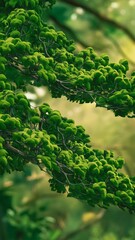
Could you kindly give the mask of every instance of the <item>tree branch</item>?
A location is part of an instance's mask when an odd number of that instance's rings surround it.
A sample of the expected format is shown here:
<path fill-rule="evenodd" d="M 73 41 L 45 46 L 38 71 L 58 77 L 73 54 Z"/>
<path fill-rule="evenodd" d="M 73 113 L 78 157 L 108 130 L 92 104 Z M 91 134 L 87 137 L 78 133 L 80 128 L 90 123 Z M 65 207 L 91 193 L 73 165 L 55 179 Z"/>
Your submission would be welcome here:
<path fill-rule="evenodd" d="M 24 153 L 18 149 L 14 147 L 7 142 L 5 145 L 7 148 L 8 149 L 15 153 L 16 153 L 24 157 L 26 157 L 25 153 Z"/>
<path fill-rule="evenodd" d="M 82 232 L 87 229 L 93 224 L 103 217 L 105 210 L 101 210 L 95 217 L 95 218 L 90 221 L 88 221 L 90 222 L 86 224 L 81 226 L 81 227 L 71 232 L 65 236 L 60 238 L 59 240 L 68 240 L 69 239 L 70 240 L 74 237 Z"/>
<path fill-rule="evenodd" d="M 80 2 L 77 2 L 73 0 L 60 0 L 60 1 L 71 5 L 75 7 L 80 7 L 87 12 L 93 15 L 97 18 L 103 22 L 104 22 L 113 26 L 116 28 L 120 29 L 121 30 L 134 42 L 135 42 L 135 37 L 134 35 L 127 27 L 120 23 L 104 15 L 103 15 L 94 9 L 89 6 L 86 5 Z"/>
<path fill-rule="evenodd" d="M 129 61 L 131 65 L 132 64 L 134 67 L 135 63 L 132 59 L 129 59 L 129 58 L 126 54 L 122 48 L 120 44 L 117 40 L 112 37 L 108 36 L 114 45 L 118 50 L 120 53 L 124 58 L 128 59 L 128 63 Z"/>

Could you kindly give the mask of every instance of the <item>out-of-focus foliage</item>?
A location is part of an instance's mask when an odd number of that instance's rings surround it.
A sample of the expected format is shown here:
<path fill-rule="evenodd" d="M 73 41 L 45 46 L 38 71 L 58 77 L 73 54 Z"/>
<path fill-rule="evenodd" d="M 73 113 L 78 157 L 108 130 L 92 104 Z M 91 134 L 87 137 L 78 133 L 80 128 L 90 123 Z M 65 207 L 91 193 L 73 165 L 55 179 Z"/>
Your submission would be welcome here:
<path fill-rule="evenodd" d="M 0 221 L 0 238 L 6 240 L 23 240 L 21 239 L 29 240 L 33 239 L 34 240 L 81 240 L 84 238 L 90 240 L 90 239 L 97 240 L 101 239 L 106 240 L 110 239 L 113 240 L 134 240 L 134 228 L 135 220 L 134 216 L 122 211 L 116 208 L 111 208 L 105 212 L 104 210 L 92 208 L 72 198 L 66 198 L 66 196 L 61 196 L 60 194 L 51 192 L 47 182 L 48 176 L 43 173 L 43 174 L 35 167 L 27 166 L 23 174 L 17 173 L 3 176 L 0 181 L 0 193 L 1 201 L 0 212 L 1 216 Z"/>
<path fill-rule="evenodd" d="M 51 189 L 60 193 L 67 193 L 67 196 L 74 197 L 78 199 L 86 201 L 92 206 L 99 206 L 103 208 L 108 208 L 111 204 L 116 205 L 123 209 L 126 208 L 131 212 L 135 211 L 134 205 L 135 201 L 134 190 L 134 179 L 117 171 L 123 167 L 124 159 L 120 156 L 116 158 L 112 151 L 92 148 L 90 144 L 90 137 L 82 126 L 75 126 L 74 121 L 63 117 L 60 112 L 56 110 L 52 110 L 48 104 L 44 103 L 36 109 L 31 106 L 29 100 L 23 93 L 27 88 L 28 84 L 35 87 L 47 86 L 53 98 L 60 98 L 64 95 L 70 101 L 82 104 L 95 102 L 97 107 L 103 107 L 114 112 L 115 116 L 127 116 L 131 118 L 135 118 L 135 96 L 134 91 L 135 87 L 135 72 L 132 72 L 130 77 L 126 76 L 129 68 L 127 60 L 123 59 L 116 63 L 111 63 L 108 55 L 104 54 L 100 56 L 90 47 L 83 50 L 76 54 L 73 41 L 69 40 L 62 31 L 56 31 L 55 28 L 42 21 L 42 13 L 34 10 L 36 5 L 31 5 L 31 10 L 27 9 L 28 5 L 24 3 L 24 9 L 18 7 L 9 13 L 6 0 L 1 25 L 1 45 L 0 49 L 1 57 L 1 73 L 0 78 L 1 84 L 0 101 L 1 99 L 0 110 L 0 130 L 1 134 L 0 143 L 1 162 L 0 169 L 0 173 L 11 172 L 15 170 L 23 171 L 24 165 L 30 162 L 39 166 L 40 169 L 49 173 L 51 178 L 49 180 Z M 12 2 L 11 6 L 14 8 L 16 4 Z M 48 11 L 48 9 L 45 4 L 45 10 Z"/>

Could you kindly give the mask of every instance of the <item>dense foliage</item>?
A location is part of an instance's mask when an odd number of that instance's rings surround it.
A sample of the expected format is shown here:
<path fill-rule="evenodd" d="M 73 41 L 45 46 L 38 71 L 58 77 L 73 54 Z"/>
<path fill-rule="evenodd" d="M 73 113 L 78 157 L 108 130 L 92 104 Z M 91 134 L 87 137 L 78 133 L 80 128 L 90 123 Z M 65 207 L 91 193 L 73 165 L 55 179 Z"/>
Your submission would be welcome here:
<path fill-rule="evenodd" d="M 30 101 L 26 98 L 25 93 L 28 85 L 39 86 L 47 86 L 54 98 L 66 96 L 68 100 L 83 103 L 90 103 L 95 102 L 97 106 L 104 107 L 113 111 L 116 116 L 127 117 L 134 117 L 135 111 L 135 72 L 132 73 L 130 77 L 127 77 L 128 63 L 126 60 L 122 60 L 118 63 L 110 63 L 108 55 L 99 56 L 90 47 L 78 53 L 76 53 L 73 41 L 69 40 L 62 31 L 56 31 L 53 26 L 49 26 L 42 19 L 40 12 L 40 7 L 45 8 L 47 13 L 49 6 L 50 8 L 55 1 L 40 1 L 36 0 L 26 1 L 4 0 L 1 5 L 0 46 L 0 145 L 0 173 L 11 172 L 15 170 L 23 171 L 24 165 L 30 162 L 39 166 L 41 170 L 48 172 L 51 177 L 49 181 L 52 190 L 65 193 L 70 196 L 86 201 L 92 206 L 108 207 L 111 204 L 116 205 L 123 209 L 127 208 L 131 212 L 135 212 L 135 194 L 134 177 L 130 178 L 117 170 L 122 168 L 123 160 L 121 157 L 115 158 L 111 151 L 94 149 L 91 147 L 89 137 L 82 126 L 75 126 L 74 121 L 61 116 L 60 112 L 56 110 L 52 110 L 49 105 L 45 103 L 38 108 L 32 108 Z"/>

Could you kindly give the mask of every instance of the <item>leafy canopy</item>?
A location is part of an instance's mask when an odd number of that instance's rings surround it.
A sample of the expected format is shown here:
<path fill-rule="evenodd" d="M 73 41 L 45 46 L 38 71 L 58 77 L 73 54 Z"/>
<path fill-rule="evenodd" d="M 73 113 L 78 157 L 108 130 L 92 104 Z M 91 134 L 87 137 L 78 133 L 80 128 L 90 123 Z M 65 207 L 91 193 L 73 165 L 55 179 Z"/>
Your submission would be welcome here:
<path fill-rule="evenodd" d="M 116 116 L 131 117 L 135 117 L 135 72 L 132 73 L 130 77 L 127 77 L 128 64 L 127 60 L 122 60 L 118 63 L 110 63 L 108 55 L 98 56 L 91 47 L 76 53 L 73 41 L 69 40 L 62 31 L 57 31 L 42 20 L 41 8 L 47 12 L 54 3 L 54 1 L 34 0 L 25 0 L 21 1 L 11 0 L 3 0 L 1 6 L 0 43 L 0 174 L 9 173 L 15 170 L 22 171 L 25 164 L 30 162 L 39 166 L 40 169 L 49 173 L 51 177 L 49 181 L 52 190 L 63 193 L 67 192 L 67 196 L 71 196 L 86 201 L 92 206 L 108 207 L 111 204 L 116 205 L 123 209 L 127 209 L 131 212 L 135 212 L 135 179 L 117 171 L 122 168 L 124 162 L 122 157 L 115 158 L 113 152 L 106 150 L 93 149 L 90 144 L 90 137 L 85 132 L 83 126 L 75 126 L 74 121 L 61 116 L 60 112 L 56 110 L 52 110 L 49 105 L 45 103 L 38 108 L 32 108 L 29 101 L 24 94 L 29 84 L 35 86 L 47 86 L 51 93 L 52 97 L 56 97 L 66 96 L 68 100 L 83 103 L 90 103 L 95 102 L 97 106 L 104 107 L 113 111 Z"/>

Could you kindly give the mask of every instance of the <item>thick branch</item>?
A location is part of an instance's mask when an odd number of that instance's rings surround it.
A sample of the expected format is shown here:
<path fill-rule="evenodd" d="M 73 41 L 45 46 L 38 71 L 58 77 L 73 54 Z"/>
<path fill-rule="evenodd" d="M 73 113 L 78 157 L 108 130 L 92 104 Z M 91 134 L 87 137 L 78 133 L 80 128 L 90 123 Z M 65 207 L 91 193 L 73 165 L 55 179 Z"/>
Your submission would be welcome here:
<path fill-rule="evenodd" d="M 61 0 L 59 1 L 65 2 L 71 5 L 76 7 L 80 7 L 84 9 L 87 12 L 93 15 L 103 22 L 104 22 L 113 26 L 116 28 L 120 29 L 121 30 L 134 42 L 135 42 L 135 37 L 134 35 L 127 27 L 120 23 L 115 21 L 116 20 L 111 19 L 108 17 L 104 15 L 103 15 L 94 9 L 89 6 L 82 4 L 84 3 L 74 1 L 74 0 Z"/>
<path fill-rule="evenodd" d="M 126 59 L 128 59 L 128 63 L 129 61 L 131 65 L 132 64 L 134 67 L 135 63 L 132 59 L 130 59 L 122 48 L 120 44 L 117 40 L 112 37 L 109 36 L 110 39 L 114 45 L 118 50 L 122 56 Z"/>

